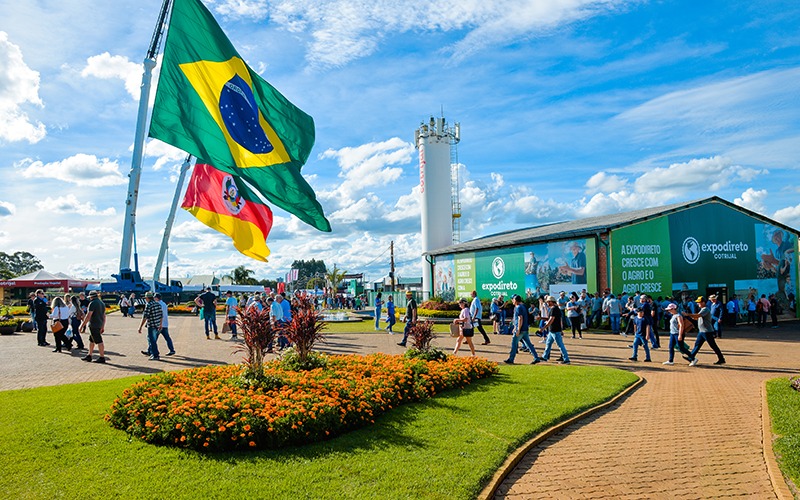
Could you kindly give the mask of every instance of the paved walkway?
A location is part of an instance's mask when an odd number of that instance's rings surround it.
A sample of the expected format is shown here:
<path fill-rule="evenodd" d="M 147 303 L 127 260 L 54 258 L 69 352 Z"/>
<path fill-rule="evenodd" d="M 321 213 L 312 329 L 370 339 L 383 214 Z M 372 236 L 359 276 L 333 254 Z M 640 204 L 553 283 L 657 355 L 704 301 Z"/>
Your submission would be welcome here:
<path fill-rule="evenodd" d="M 719 343 L 729 363 L 723 367 L 711 366 L 716 357 L 704 346 L 698 367 L 690 368 L 682 361 L 671 367 L 660 364 L 667 358 L 666 348 L 653 352 L 653 364 L 627 362 L 629 339 L 608 334 L 586 334 L 584 340 L 565 339 L 574 365 L 601 365 L 632 369 L 647 382 L 620 404 L 570 428 L 531 451 L 501 486 L 497 498 L 583 498 L 594 497 L 641 498 L 745 496 L 761 498 L 774 497 L 762 453 L 761 438 L 761 388 L 764 380 L 800 372 L 800 322 L 782 323 L 780 328 L 759 330 L 746 327 L 731 329 Z M 51 348 L 37 347 L 35 333 L 0 336 L 0 390 L 101 380 L 204 365 L 240 362 L 242 355 L 234 352 L 238 344 L 229 340 L 205 340 L 201 323 L 196 317 L 176 316 L 170 318 L 170 329 L 178 355 L 151 362 L 139 352 L 146 347 L 146 336 L 135 333 L 140 321 L 113 314 L 109 316 L 106 338 L 108 365 L 80 362 L 81 353 L 53 353 Z M 370 322 L 363 322 L 364 334 L 331 334 L 321 349 L 331 353 L 402 353 L 398 336 L 372 331 Z M 478 346 L 479 355 L 499 362 L 507 357 L 510 341 L 509 336 L 493 336 L 491 346 Z M 454 340 L 444 336 L 437 339 L 442 347 L 451 348 Z M 518 363 L 531 360 L 528 354 L 519 354 Z"/>
<path fill-rule="evenodd" d="M 764 380 L 799 373 L 800 333 L 797 322 L 783 324 L 778 330 L 739 327 L 718 341 L 728 362 L 724 367 L 711 365 L 717 359 L 708 348 L 701 349 L 700 365 L 691 369 L 684 362 L 671 366 L 660 365 L 667 355 L 663 350 L 655 351 L 653 364 L 637 363 L 635 371 L 647 382 L 617 406 L 601 412 L 547 440 L 529 452 L 499 488 L 496 498 L 694 498 L 727 497 L 775 498 L 762 452 L 761 390 Z M 604 358 L 610 347 L 600 347 L 582 362 L 630 367 L 631 363 Z M 619 357 L 628 340 L 620 338 L 608 341 L 620 345 Z"/>

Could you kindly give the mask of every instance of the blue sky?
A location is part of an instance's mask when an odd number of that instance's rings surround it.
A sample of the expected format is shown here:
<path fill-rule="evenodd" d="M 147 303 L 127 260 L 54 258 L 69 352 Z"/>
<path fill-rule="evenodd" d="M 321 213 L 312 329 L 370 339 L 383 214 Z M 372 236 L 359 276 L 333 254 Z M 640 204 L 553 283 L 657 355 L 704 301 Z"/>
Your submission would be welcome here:
<path fill-rule="evenodd" d="M 294 259 L 319 259 L 377 280 L 388 272 L 388 246 L 394 240 L 399 276 L 421 275 L 417 155 L 412 143 L 414 128 L 443 110 L 449 122 L 461 122 L 460 164 L 463 241 L 510 229 L 696 199 L 714 194 L 798 228 L 800 224 L 800 6 L 796 1 L 663 1 L 515 0 L 412 4 L 378 0 L 208 0 L 204 1 L 248 64 L 316 120 L 316 144 L 303 173 L 315 189 L 333 227 L 333 233 L 319 233 L 278 209 L 268 244 L 273 252 L 267 264 L 239 255 L 227 238 L 203 226 L 184 211 L 178 212 L 170 247 L 170 276 L 226 272 L 242 264 L 271 279 L 285 273 Z M 118 268 L 124 205 L 144 57 L 161 4 L 160 0 L 43 0 L 35 2 L 0 1 L 0 251 L 27 250 L 39 257 L 47 269 L 85 277 L 106 277 Z M 152 272 L 183 152 L 149 140 L 140 189 L 137 238 L 141 271 L 148 276 Z"/>

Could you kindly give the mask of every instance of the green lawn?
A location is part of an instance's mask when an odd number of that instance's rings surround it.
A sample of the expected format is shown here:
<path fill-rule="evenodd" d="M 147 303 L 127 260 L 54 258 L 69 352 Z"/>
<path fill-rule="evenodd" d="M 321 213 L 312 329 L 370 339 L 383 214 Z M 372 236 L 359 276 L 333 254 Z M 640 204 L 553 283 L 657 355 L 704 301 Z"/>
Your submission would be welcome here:
<path fill-rule="evenodd" d="M 328 334 L 351 333 L 379 333 L 386 334 L 385 329 L 387 325 L 384 320 L 380 322 L 380 332 L 374 330 L 374 320 L 366 320 L 359 322 L 328 322 L 324 333 Z M 440 337 L 444 336 L 449 338 L 449 323 L 435 323 L 434 330 Z M 393 327 L 393 333 L 402 335 L 406 323 L 398 322 Z M 491 332 L 491 325 L 489 325 L 489 332 Z"/>
<path fill-rule="evenodd" d="M 779 436 L 775 441 L 773 445 L 782 472 L 791 479 L 795 486 L 800 487 L 800 392 L 792 389 L 788 378 L 779 378 L 767 381 L 767 395 L 773 433 Z"/>
<path fill-rule="evenodd" d="M 139 377 L 0 393 L 0 488 L 3 498 L 223 498 L 474 498 L 510 452 L 549 426 L 613 396 L 637 380 L 633 373 L 601 367 L 539 366 L 502 367 L 499 376 L 476 382 L 466 389 L 441 394 L 428 401 L 400 407 L 377 419 L 374 425 L 325 442 L 276 451 L 211 454 L 148 445 L 110 427 L 102 418 L 114 398 Z"/>

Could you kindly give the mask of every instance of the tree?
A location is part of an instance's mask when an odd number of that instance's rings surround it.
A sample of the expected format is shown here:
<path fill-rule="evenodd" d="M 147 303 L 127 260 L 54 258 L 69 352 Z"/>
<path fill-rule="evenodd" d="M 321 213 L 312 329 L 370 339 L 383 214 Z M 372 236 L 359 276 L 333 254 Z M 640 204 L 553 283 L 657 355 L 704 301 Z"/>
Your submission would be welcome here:
<path fill-rule="evenodd" d="M 332 288 L 335 294 L 338 289 L 338 286 L 347 272 L 346 270 L 336 268 L 338 267 L 334 263 L 333 269 L 326 273 L 326 277 Z"/>
<path fill-rule="evenodd" d="M 295 284 L 295 289 L 309 288 L 313 288 L 313 283 L 319 278 L 324 277 L 327 271 L 323 260 L 312 259 L 307 261 L 303 260 L 295 260 L 292 264 L 291 268 L 298 269 L 298 278 Z"/>
<path fill-rule="evenodd" d="M 232 270 L 232 271 L 228 276 L 233 282 L 233 284 L 242 285 L 254 285 L 258 284 L 258 281 L 252 277 L 254 271 L 246 268 L 244 265 L 241 265 Z"/>
<path fill-rule="evenodd" d="M 0 279 L 8 279 L 31 273 L 38 270 L 43 269 L 41 262 L 33 255 L 27 252 L 18 251 L 13 254 L 8 254 L 4 252 L 0 252 Z"/>

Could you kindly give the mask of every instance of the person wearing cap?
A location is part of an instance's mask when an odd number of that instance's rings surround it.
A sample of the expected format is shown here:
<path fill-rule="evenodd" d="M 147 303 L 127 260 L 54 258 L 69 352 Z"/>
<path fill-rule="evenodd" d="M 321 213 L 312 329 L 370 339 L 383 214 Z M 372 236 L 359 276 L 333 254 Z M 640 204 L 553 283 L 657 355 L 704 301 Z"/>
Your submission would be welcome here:
<path fill-rule="evenodd" d="M 507 364 L 514 364 L 514 362 L 520 342 L 527 348 L 534 358 L 531 364 L 536 364 L 541 361 L 533 345 L 530 340 L 529 333 L 528 311 L 522 303 L 522 298 L 518 295 L 514 295 L 512 298 L 514 309 L 512 322 L 513 334 L 510 353 L 508 358 L 503 362 Z"/>
<path fill-rule="evenodd" d="M 416 301 L 413 297 L 413 294 L 410 290 L 406 292 L 406 312 L 404 318 L 406 325 L 404 329 L 404 335 L 402 341 L 397 344 L 402 347 L 406 347 L 408 337 L 411 329 L 416 323 L 418 319 L 418 309 Z"/>
<path fill-rule="evenodd" d="M 685 334 L 689 331 L 691 323 L 681 315 L 677 313 L 677 306 L 673 303 L 669 303 L 665 309 L 666 313 L 671 315 L 669 322 L 670 339 L 668 347 L 669 353 L 669 359 L 662 364 L 667 365 L 674 365 L 674 358 L 675 348 L 676 346 L 687 359 L 691 357 L 691 352 L 687 344 L 684 342 Z"/>
<path fill-rule="evenodd" d="M 541 361 L 549 361 L 552 345 L 555 342 L 558 346 L 561 353 L 561 364 L 570 364 L 570 360 L 565 346 L 563 342 L 562 333 L 562 312 L 558 305 L 557 300 L 552 296 L 547 296 L 545 301 L 550 308 L 549 317 L 545 327 L 548 332 L 543 355 L 540 358 Z"/>
<path fill-rule="evenodd" d="M 694 346 L 689 356 L 690 366 L 695 366 L 698 362 L 696 356 L 703 344 L 707 342 L 712 349 L 717 354 L 718 359 L 714 364 L 720 365 L 726 363 L 725 359 L 714 338 L 714 333 L 711 314 L 710 310 L 707 306 L 707 299 L 701 295 L 694 301 L 700 305 L 700 311 L 695 314 L 684 313 L 684 316 L 698 320 L 698 335 Z"/>
<path fill-rule="evenodd" d="M 94 362 L 101 363 L 105 363 L 106 359 L 104 353 L 104 345 L 102 337 L 106 321 L 105 306 L 96 291 L 91 291 L 89 294 L 90 301 L 87 308 L 87 312 L 80 326 L 79 330 L 82 334 L 88 324 L 89 328 L 89 347 L 87 355 L 81 359 L 84 361 L 91 362 L 95 344 L 98 348 L 99 356 Z"/>
<path fill-rule="evenodd" d="M 459 300 L 459 304 L 461 311 L 458 318 L 454 319 L 452 323 L 460 325 L 460 333 L 452 355 L 456 355 L 460 347 L 465 340 L 470 349 L 472 356 L 475 356 L 475 349 L 472 339 L 474 335 L 474 330 L 471 318 L 471 314 L 466 299 L 463 298 Z"/>
<path fill-rule="evenodd" d="M 648 323 L 644 309 L 640 308 L 636 308 L 634 311 L 636 315 L 633 320 L 635 327 L 635 334 L 632 346 L 632 355 L 629 360 L 634 361 L 638 361 L 637 351 L 639 345 L 643 345 L 646 355 L 645 362 L 651 362 L 650 351 L 648 344 L 650 335 L 650 331 L 648 327 Z"/>
<path fill-rule="evenodd" d="M 159 360 L 160 357 L 157 345 L 157 339 L 161 330 L 163 315 L 161 306 L 154 301 L 154 296 L 152 292 L 146 292 L 145 295 L 146 304 L 138 331 L 141 335 L 143 326 L 147 323 L 148 333 L 148 351 L 150 360 Z"/>

